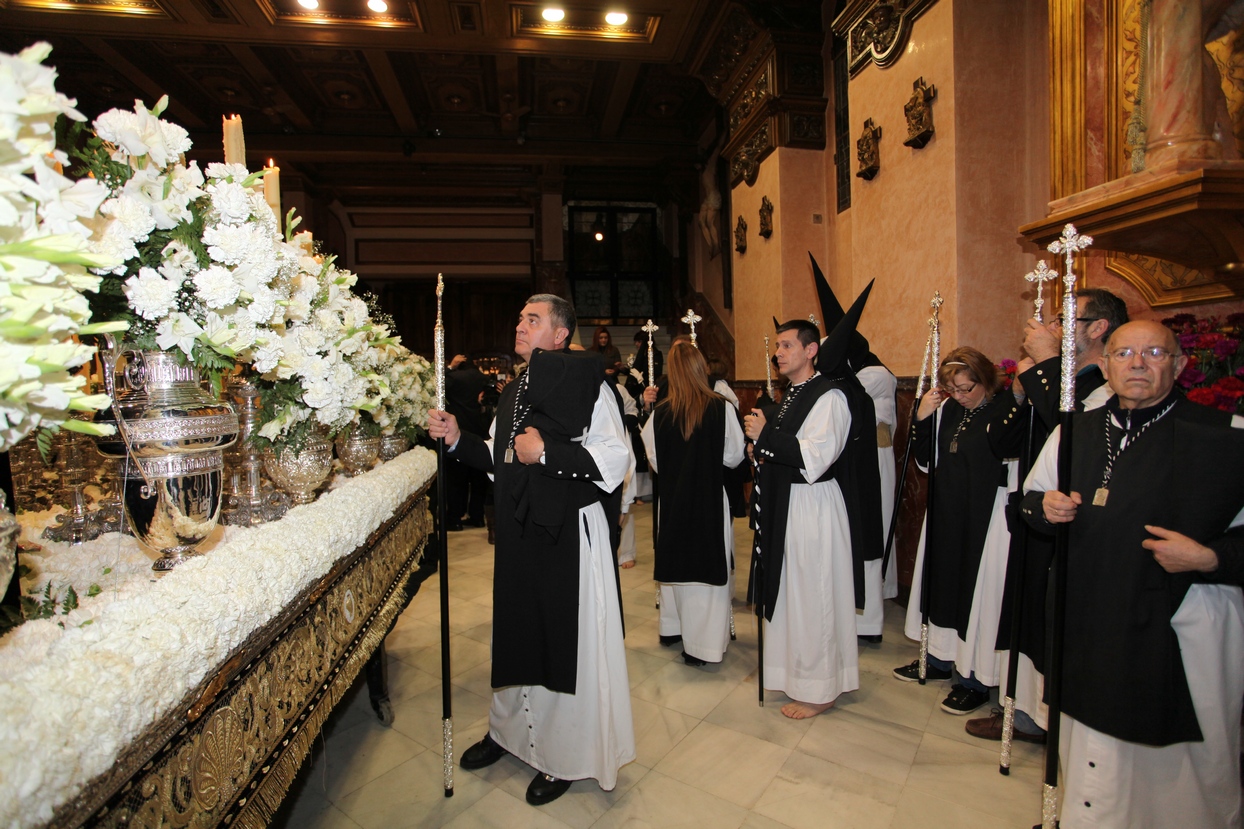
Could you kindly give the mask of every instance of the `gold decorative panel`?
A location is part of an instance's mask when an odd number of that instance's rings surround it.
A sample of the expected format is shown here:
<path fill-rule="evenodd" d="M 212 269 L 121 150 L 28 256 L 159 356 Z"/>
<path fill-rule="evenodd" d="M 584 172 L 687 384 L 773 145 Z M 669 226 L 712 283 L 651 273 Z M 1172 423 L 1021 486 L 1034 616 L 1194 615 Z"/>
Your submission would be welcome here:
<path fill-rule="evenodd" d="M 296 0 L 255 0 L 270 22 L 281 24 L 354 26 L 377 28 L 399 28 L 421 32 L 424 30 L 416 3 L 412 0 L 387 0 L 387 10 L 382 13 L 372 13 L 362 0 L 318 0 L 318 7 L 313 10 L 304 9 Z"/>
<path fill-rule="evenodd" d="M 425 489 L 413 495 L 362 547 L 348 555 L 267 626 L 250 637 L 215 675 L 188 696 L 187 705 L 166 716 L 126 750 L 112 771 L 93 782 L 77 800 L 58 811 L 50 826 L 115 827 L 119 829 L 205 829 L 216 826 L 267 827 L 330 711 L 340 701 L 407 603 L 406 583 L 423 552 L 433 527 Z"/>
<path fill-rule="evenodd" d="M 170 16 L 160 4 L 154 0 L 8 0 L 4 3 L 0 3 L 0 7 L 16 10 L 86 13 L 113 15 L 169 18 Z"/>
<path fill-rule="evenodd" d="M 643 13 L 628 13 L 626 21 L 619 25 L 609 25 L 605 19 L 606 10 L 602 8 L 579 8 L 561 5 L 565 15 L 562 20 L 554 22 L 546 21 L 541 14 L 546 5 L 511 4 L 512 35 L 516 37 L 533 37 L 578 40 L 603 40 L 653 43 L 661 19 L 660 15 Z"/>

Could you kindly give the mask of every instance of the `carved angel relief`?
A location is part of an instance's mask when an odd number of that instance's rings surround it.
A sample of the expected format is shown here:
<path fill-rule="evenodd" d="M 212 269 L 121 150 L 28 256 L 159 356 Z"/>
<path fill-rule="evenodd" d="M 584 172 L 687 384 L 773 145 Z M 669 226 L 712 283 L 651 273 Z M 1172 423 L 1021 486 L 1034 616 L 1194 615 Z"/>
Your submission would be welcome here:
<path fill-rule="evenodd" d="M 734 231 L 735 245 L 735 250 L 741 254 L 745 253 L 747 246 L 746 236 L 747 228 L 747 224 L 743 216 L 740 214 Z"/>
<path fill-rule="evenodd" d="M 865 123 L 861 136 L 857 141 L 857 156 L 859 164 L 859 169 L 855 175 L 866 180 L 872 180 L 878 173 L 880 168 L 879 153 L 879 144 L 882 134 L 882 128 L 874 125 L 873 119 L 869 118 Z"/>
<path fill-rule="evenodd" d="M 773 226 L 772 219 L 774 207 L 772 203 L 766 196 L 762 196 L 762 203 L 759 210 L 760 222 L 760 226 L 758 232 L 761 237 L 767 239 L 773 234 Z"/>
<path fill-rule="evenodd" d="M 936 87 L 925 84 L 921 76 L 913 84 L 913 94 L 904 107 L 908 130 L 908 139 L 902 143 L 906 146 L 921 150 L 934 135 L 932 103 L 936 95 Z"/>

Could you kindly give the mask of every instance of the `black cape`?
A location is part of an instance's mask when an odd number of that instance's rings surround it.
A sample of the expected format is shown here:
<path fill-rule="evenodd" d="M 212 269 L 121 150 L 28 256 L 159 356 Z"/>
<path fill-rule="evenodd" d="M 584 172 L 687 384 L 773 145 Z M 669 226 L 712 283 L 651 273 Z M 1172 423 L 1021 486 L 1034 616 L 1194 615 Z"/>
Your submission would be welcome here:
<path fill-rule="evenodd" d="M 1003 389 L 957 435 L 957 452 L 949 451 L 956 432 L 967 411 L 953 398 L 941 405 L 933 508 L 936 517 L 932 533 L 926 535 L 925 556 L 929 558 L 929 620 L 937 626 L 956 630 L 961 639 L 966 637 L 977 577 L 998 489 L 1007 485 L 1006 459 L 1016 457 L 1025 432 L 1013 394 Z M 929 417 L 916 423 L 915 453 L 919 463 L 927 468 L 932 452 L 932 422 Z"/>
<path fill-rule="evenodd" d="M 1105 427 L 1118 398 L 1103 408 L 1074 416 L 1070 489 L 1082 493 L 1085 502 L 1070 525 L 1062 696 L 1062 710 L 1092 728 L 1120 739 L 1153 746 L 1202 740 L 1171 619 L 1192 583 L 1220 580 L 1197 573 L 1168 574 L 1140 544 L 1150 537 L 1144 524 L 1166 527 L 1212 547 L 1244 505 L 1244 430 L 1230 428 L 1230 415 L 1189 401 L 1175 391 L 1175 407 L 1115 460 L 1106 505 L 1092 506 L 1092 494 L 1100 485 L 1106 461 Z M 1033 491 L 1023 501 L 1025 519 L 1048 528 L 1040 517 L 1043 493 Z M 1151 409 L 1161 411 L 1171 397 Z M 1120 430 L 1112 426 L 1116 447 Z"/>
<path fill-rule="evenodd" d="M 727 584 L 728 574 L 723 531 L 726 516 L 722 498 L 725 468 L 722 463 L 726 417 L 734 417 L 733 407 L 722 398 L 710 402 L 698 427 L 686 441 L 666 403 L 658 404 L 653 415 L 654 440 L 663 487 L 660 508 L 669 519 L 664 521 L 655 551 L 654 579 L 659 582 L 675 583 L 692 582 L 719 586 Z"/>
<path fill-rule="evenodd" d="M 1028 526 L 1019 514 L 1019 502 L 1023 499 L 1022 484 L 1033 461 L 1058 421 L 1060 402 L 1060 357 L 1054 357 L 1032 367 L 1018 377 L 1027 396 L 1020 416 L 1033 419 L 1031 447 L 1025 447 L 1021 458 L 1020 477 L 1021 487 L 1008 498 L 1007 521 L 1011 536 L 1005 591 L 1001 610 L 996 648 L 1007 651 L 1011 646 L 1011 618 L 1018 604 L 1021 615 L 1018 642 L 1018 651 L 1029 657 L 1037 671 L 1045 672 L 1047 629 L 1046 607 L 1050 568 L 1053 558 L 1053 535 Z M 1084 400 L 1106 382 L 1099 367 L 1092 365 L 1077 375 L 1075 389 L 1075 411 L 1084 411 Z M 1018 566 L 1022 557 L 1023 567 Z"/>
<path fill-rule="evenodd" d="M 526 401 L 532 408 L 518 430 L 531 426 L 539 429 L 545 444 L 546 464 L 506 463 L 504 458 L 514 424 L 515 400 L 523 384 L 521 380 L 507 384 L 498 403 L 493 454 L 490 458 L 483 441 L 465 432 L 455 453 L 463 462 L 494 472 L 496 534 L 493 595 L 492 686 L 540 685 L 557 692 L 572 693 L 576 690 L 579 570 L 579 509 L 608 497 L 595 483 L 602 478 L 589 452 L 574 438 L 582 438 L 590 424 L 592 411 L 604 381 L 604 366 L 599 356 L 591 352 L 556 352 L 536 350 L 528 368 Z"/>
<path fill-rule="evenodd" d="M 854 375 L 849 374 L 833 379 L 816 374 L 798 394 L 780 423 L 776 423 L 774 410 L 766 411 L 767 424 L 755 446 L 755 452 L 764 462 L 759 465 L 761 531 L 758 535 L 759 556 L 762 562 L 764 615 L 771 621 L 778 595 L 785 545 L 791 486 L 803 484 L 802 459 L 796 435 L 817 400 L 833 388 L 844 392 L 851 414 L 850 434 L 842 453 L 818 481 L 837 480 L 845 502 L 851 534 L 854 583 L 857 609 L 864 606 L 864 562 L 880 559 L 882 552 L 881 514 L 879 498 L 880 484 L 876 453 L 875 413 L 872 400 Z"/>

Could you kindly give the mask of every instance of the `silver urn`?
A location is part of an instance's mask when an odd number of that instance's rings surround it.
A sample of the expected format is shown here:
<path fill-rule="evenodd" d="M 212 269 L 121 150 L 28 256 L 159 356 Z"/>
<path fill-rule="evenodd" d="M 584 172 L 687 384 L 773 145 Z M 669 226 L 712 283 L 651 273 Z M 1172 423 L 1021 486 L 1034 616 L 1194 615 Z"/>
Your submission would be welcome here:
<path fill-rule="evenodd" d="M 379 456 L 381 445 L 381 440 L 380 436 L 370 437 L 350 434 L 348 436 L 344 434 L 336 439 L 335 443 L 337 455 L 347 475 L 353 477 L 368 471 L 376 462 Z"/>
<path fill-rule="evenodd" d="M 323 434 L 315 434 L 307 440 L 302 450 L 296 451 L 286 446 L 283 451 L 265 450 L 263 454 L 264 469 L 274 484 L 289 495 L 295 504 L 305 504 L 313 502 L 316 497 L 316 491 L 328 476 L 332 467 L 333 445 Z"/>
<path fill-rule="evenodd" d="M 381 435 L 380 442 L 379 456 L 381 461 L 390 461 L 406 451 L 410 448 L 410 442 L 404 435 L 398 434 Z"/>
<path fill-rule="evenodd" d="M 97 439 L 98 450 L 107 457 L 122 458 L 122 496 L 127 522 L 138 540 L 163 554 L 152 567 L 158 571 L 169 570 L 193 555 L 214 529 L 220 513 L 222 497 L 223 450 L 235 442 L 239 428 L 237 416 L 231 404 L 214 399 L 202 389 L 196 368 L 179 364 L 173 353 L 113 349 L 103 365 L 114 404 L 99 420 L 117 425 L 117 434 Z M 127 360 L 118 378 L 116 366 L 122 355 Z"/>

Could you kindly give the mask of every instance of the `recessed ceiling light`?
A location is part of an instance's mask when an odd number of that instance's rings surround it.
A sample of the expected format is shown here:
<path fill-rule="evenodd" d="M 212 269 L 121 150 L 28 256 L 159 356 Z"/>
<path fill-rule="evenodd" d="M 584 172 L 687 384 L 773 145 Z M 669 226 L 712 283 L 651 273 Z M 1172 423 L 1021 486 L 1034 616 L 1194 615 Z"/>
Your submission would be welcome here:
<path fill-rule="evenodd" d="M 319 4 L 317 0 L 298 0 L 299 5 L 304 8 L 310 10 L 317 9 Z"/>
<path fill-rule="evenodd" d="M 605 17 L 607 24 L 615 26 L 620 26 L 626 23 L 628 19 L 628 15 L 621 12 L 608 12 Z"/>
<path fill-rule="evenodd" d="M 388 12 L 388 4 L 383 0 L 368 0 L 368 8 L 375 12 L 380 13 Z"/>
<path fill-rule="evenodd" d="M 542 12 L 542 16 L 544 20 L 555 23 L 563 20 L 565 16 L 564 10 L 557 8 L 545 8 Z"/>

